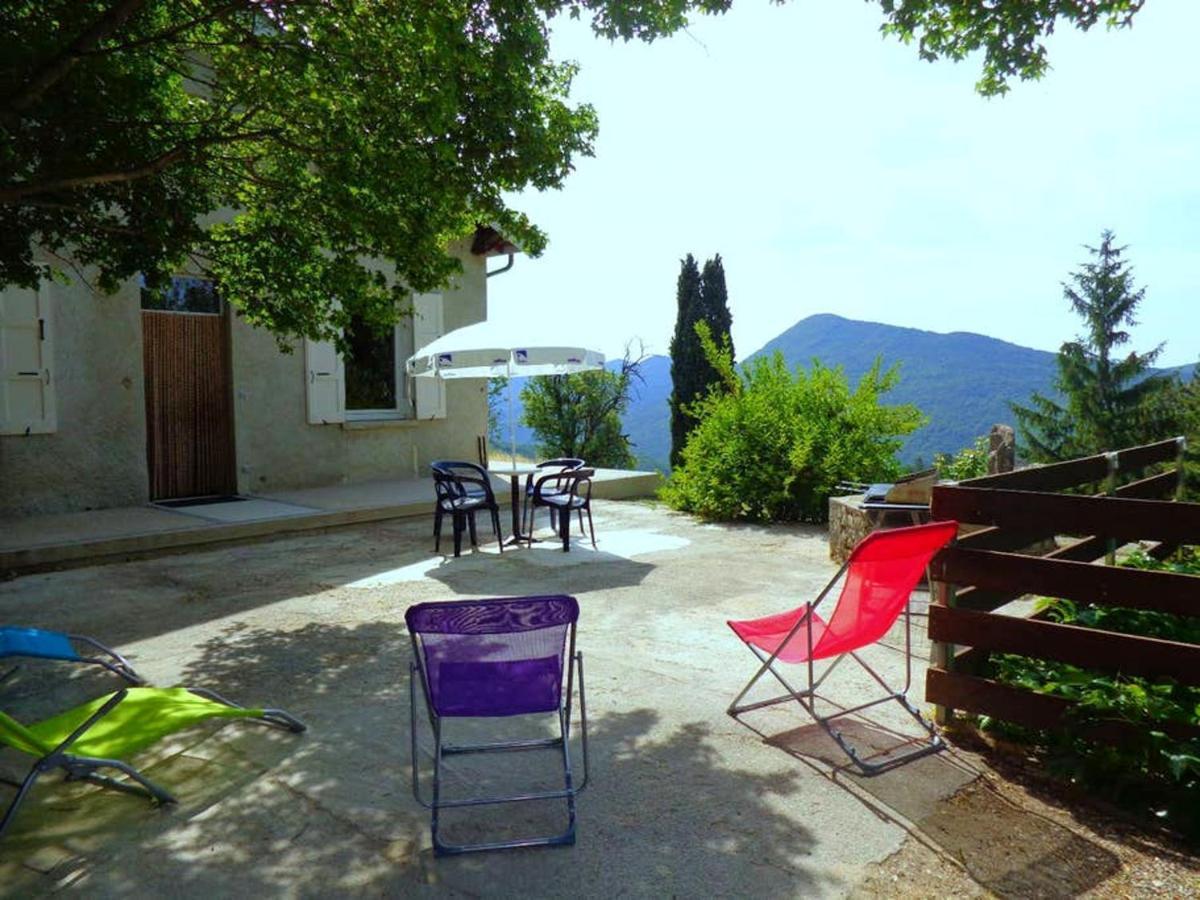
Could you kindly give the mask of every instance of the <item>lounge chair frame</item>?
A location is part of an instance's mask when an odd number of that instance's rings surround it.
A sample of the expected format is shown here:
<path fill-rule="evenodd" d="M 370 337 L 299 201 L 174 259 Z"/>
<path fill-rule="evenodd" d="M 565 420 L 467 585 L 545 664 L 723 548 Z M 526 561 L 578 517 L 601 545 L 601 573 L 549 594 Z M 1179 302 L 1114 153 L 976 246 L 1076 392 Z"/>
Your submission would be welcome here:
<path fill-rule="evenodd" d="M 559 735 L 551 738 L 464 744 L 444 744 L 442 718 L 435 711 L 424 667 L 416 661 L 422 658 L 417 635 L 411 635 L 414 657 L 410 664 L 410 714 L 412 791 L 416 801 L 431 812 L 431 830 L 434 853 L 439 856 L 528 847 L 573 845 L 576 838 L 576 797 L 586 789 L 589 777 L 589 759 L 586 702 L 582 653 L 575 649 L 576 624 L 569 626 L 567 658 L 567 685 L 557 713 Z M 499 796 L 479 796 L 449 800 L 441 797 L 442 764 L 445 757 L 471 753 L 516 752 L 560 748 L 564 783 L 562 790 Z M 509 840 L 468 844 L 447 843 L 440 838 L 439 812 L 445 809 L 560 799 L 566 801 L 568 825 L 562 833 Z M 421 795 L 419 773 L 417 686 L 419 681 L 423 692 L 427 716 L 434 737 L 432 798 L 427 800 Z M 579 693 L 580 725 L 583 771 L 583 781 L 576 787 L 569 745 L 571 728 L 573 688 L 577 678 Z"/>
<path fill-rule="evenodd" d="M 23 780 L 17 786 L 17 793 L 0 820 L 0 837 L 14 819 L 19 808 L 39 778 L 61 768 L 67 781 L 81 780 L 119 791 L 145 797 L 160 805 L 178 802 L 172 794 L 148 778 L 131 765 L 121 760 L 76 755 L 69 752 L 70 746 L 121 703 L 127 697 L 128 689 L 122 689 L 111 696 L 103 705 L 51 751 L 37 760 Z M 294 732 L 306 731 L 305 724 L 281 709 L 263 709 L 263 716 L 252 719 Z M 201 688 L 187 688 L 191 693 L 233 708 L 244 708 L 214 691 Z M 114 769 L 135 783 L 130 784 L 99 773 L 99 769 Z"/>
<path fill-rule="evenodd" d="M 103 655 L 86 656 L 76 653 L 72 656 L 44 653 L 24 653 L 17 651 L 2 654 L 5 658 L 21 656 L 98 665 L 119 676 L 132 685 L 137 686 L 145 685 L 146 681 L 120 653 L 88 636 L 47 631 L 40 629 L 19 630 L 33 631 L 52 639 L 64 639 L 68 642 L 86 645 Z M 17 671 L 17 667 L 13 667 L 0 676 L 0 681 Z M 4 632 L 5 626 L 0 626 L 0 633 Z"/>
<path fill-rule="evenodd" d="M 895 690 L 854 650 L 835 656 L 818 677 L 812 656 L 813 642 L 811 623 L 815 609 L 841 580 L 852 560 L 847 560 L 814 600 L 805 604 L 806 609 L 773 653 L 768 654 L 748 642 L 744 642 L 762 665 L 728 707 L 727 714 L 735 718 L 746 712 L 794 701 L 830 735 L 859 771 L 866 776 L 876 775 L 918 758 L 941 751 L 946 745 L 936 729 L 906 697 L 912 680 L 911 597 L 906 601 L 903 612 L 905 627 L 905 681 L 902 690 Z M 841 732 L 829 724 L 834 720 L 875 706 L 895 701 L 928 733 L 928 739 L 909 751 L 889 756 L 883 762 L 873 763 L 859 755 L 858 749 L 849 743 Z M 816 709 L 816 690 L 847 656 L 853 658 L 886 691 L 885 695 L 825 716 L 819 715 Z M 808 658 L 805 664 L 808 686 L 796 689 L 774 665 L 779 655 L 802 630 L 806 633 Z M 742 700 L 768 672 L 784 687 L 787 693 L 764 700 L 741 704 Z"/>

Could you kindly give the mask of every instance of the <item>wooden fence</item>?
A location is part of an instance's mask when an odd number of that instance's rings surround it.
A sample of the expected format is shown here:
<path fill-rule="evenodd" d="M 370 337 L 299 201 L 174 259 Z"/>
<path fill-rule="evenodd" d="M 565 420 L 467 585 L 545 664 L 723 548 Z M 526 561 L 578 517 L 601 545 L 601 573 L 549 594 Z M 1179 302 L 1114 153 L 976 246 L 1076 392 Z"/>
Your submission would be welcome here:
<path fill-rule="evenodd" d="M 1057 661 L 1106 672 L 1169 679 L 1200 686 L 1200 645 L 1051 622 L 1036 613 L 1026 617 L 997 613 L 997 608 L 1026 595 L 1066 598 L 1075 602 L 1200 616 L 1200 577 L 1106 565 L 1121 544 L 1148 540 L 1151 554 L 1163 559 L 1183 544 L 1200 544 L 1200 504 L 1181 501 L 1184 443 L 1181 438 L 1052 465 L 1024 469 L 933 488 L 932 516 L 978 526 L 936 557 L 930 570 L 934 581 L 929 623 L 933 651 L 926 681 L 926 700 L 936 705 L 941 721 L 955 710 L 984 714 L 1035 729 L 1055 729 L 1071 711 L 1072 701 L 1003 684 L 980 675 L 990 653 L 1000 652 Z M 1135 726 L 1115 721 L 1092 725 L 1089 737 L 1118 742 Z M 1187 735 L 1196 730 L 1183 727 L 1164 730 Z"/>

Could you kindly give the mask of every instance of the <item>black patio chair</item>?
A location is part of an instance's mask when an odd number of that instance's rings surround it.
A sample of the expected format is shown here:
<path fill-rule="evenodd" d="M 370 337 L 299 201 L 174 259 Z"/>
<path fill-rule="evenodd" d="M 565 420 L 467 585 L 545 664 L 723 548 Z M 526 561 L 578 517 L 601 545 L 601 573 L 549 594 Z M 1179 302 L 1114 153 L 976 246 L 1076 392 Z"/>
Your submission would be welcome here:
<path fill-rule="evenodd" d="M 530 503 L 533 493 L 534 481 L 553 470 L 564 473 L 585 467 L 585 460 L 577 458 L 556 458 L 537 463 L 535 468 L 540 471 L 530 473 L 526 478 L 521 523 L 524 531 L 526 516 L 530 509 Z M 559 484 L 547 483 L 543 488 L 543 492 L 546 496 L 562 490 Z M 556 510 L 551 508 L 551 525 L 557 532 L 556 517 Z"/>
<path fill-rule="evenodd" d="M 468 529 L 472 546 L 478 546 L 475 517 L 475 512 L 482 509 L 490 512 L 493 528 L 501 553 L 503 552 L 503 535 L 501 530 L 498 505 L 486 470 L 476 464 L 464 461 L 436 461 L 431 464 L 436 497 L 434 515 L 435 552 L 440 552 L 440 537 L 443 518 L 447 514 L 451 514 L 454 534 L 454 554 L 457 558 L 461 553 L 462 532 Z"/>
<path fill-rule="evenodd" d="M 534 482 L 531 502 L 530 528 L 528 534 L 531 542 L 536 511 L 539 506 L 548 508 L 552 513 L 557 513 L 557 531 L 563 542 L 564 553 L 569 551 L 571 511 L 578 512 L 581 533 L 584 527 L 583 512 L 587 512 L 587 523 L 593 548 L 597 547 L 590 505 L 592 480 L 596 471 L 587 467 L 563 472 L 557 472 L 541 476 Z"/>

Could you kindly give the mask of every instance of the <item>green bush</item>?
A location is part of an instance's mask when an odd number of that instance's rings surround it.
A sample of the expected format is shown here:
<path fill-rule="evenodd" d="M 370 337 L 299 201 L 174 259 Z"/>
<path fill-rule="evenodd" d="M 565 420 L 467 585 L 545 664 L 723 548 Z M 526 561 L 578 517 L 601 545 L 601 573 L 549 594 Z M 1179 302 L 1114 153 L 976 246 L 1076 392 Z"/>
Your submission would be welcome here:
<path fill-rule="evenodd" d="M 901 471 L 895 456 L 901 438 L 923 424 L 923 416 L 913 405 L 882 406 L 879 399 L 899 381 L 896 367 L 884 372 L 879 359 L 852 390 L 842 368 L 827 368 L 815 360 L 809 370 L 789 371 L 781 353 L 754 360 L 737 373 L 728 349 L 717 348 L 701 322 L 698 328 L 705 350 L 723 380 L 690 408 L 698 423 L 683 449 L 683 462 L 663 489 L 662 498 L 672 507 L 714 520 L 785 521 L 824 522 L 827 518 L 827 500 L 840 480 L 878 481 L 892 479 Z"/>
<path fill-rule="evenodd" d="M 961 449 L 955 455 L 935 453 L 933 464 L 940 478 L 953 481 L 961 481 L 986 475 L 988 471 L 988 458 L 989 440 L 986 435 L 977 438 L 972 446 Z"/>

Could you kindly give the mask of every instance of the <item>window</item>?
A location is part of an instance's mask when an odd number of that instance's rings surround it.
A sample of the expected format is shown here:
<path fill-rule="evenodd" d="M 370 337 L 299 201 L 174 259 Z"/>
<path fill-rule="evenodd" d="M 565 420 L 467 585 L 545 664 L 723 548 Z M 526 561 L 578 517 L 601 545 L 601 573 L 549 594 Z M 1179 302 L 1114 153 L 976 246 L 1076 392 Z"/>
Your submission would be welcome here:
<path fill-rule="evenodd" d="M 373 329 L 360 319 L 354 318 L 345 333 L 348 349 L 345 361 L 345 407 L 347 418 L 354 419 L 406 418 L 412 415 L 407 380 L 404 376 L 404 363 L 412 352 L 412 323 L 406 319 L 387 332 L 382 333 Z"/>
<path fill-rule="evenodd" d="M 314 425 L 327 425 L 355 421 L 415 419 L 421 420 L 444 419 L 446 415 L 446 387 L 439 378 L 407 378 L 404 366 L 416 347 L 424 347 L 443 333 L 442 294 L 414 294 L 412 316 L 403 316 L 390 332 L 379 333 L 353 321 L 346 331 L 345 358 L 332 341 L 304 340 L 307 422 Z"/>
<path fill-rule="evenodd" d="M 144 276 L 141 280 L 141 306 L 142 310 L 205 314 L 221 314 L 221 300 L 214 281 L 206 278 L 184 275 L 174 275 L 167 286 L 159 289 L 150 289 L 145 286 Z"/>

